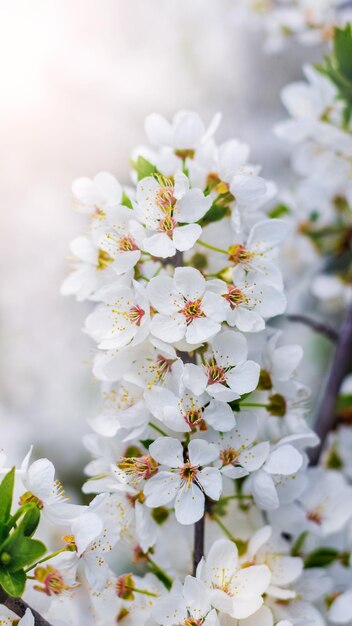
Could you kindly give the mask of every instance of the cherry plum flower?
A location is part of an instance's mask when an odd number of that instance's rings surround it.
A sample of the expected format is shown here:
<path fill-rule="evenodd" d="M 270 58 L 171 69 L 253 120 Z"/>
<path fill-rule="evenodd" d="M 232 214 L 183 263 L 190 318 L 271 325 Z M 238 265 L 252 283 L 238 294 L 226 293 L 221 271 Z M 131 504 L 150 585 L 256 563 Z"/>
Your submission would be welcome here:
<path fill-rule="evenodd" d="M 178 440 L 168 437 L 161 437 L 149 446 L 149 454 L 166 469 L 159 469 L 156 475 L 147 480 L 143 490 L 146 498 L 146 505 L 150 507 L 160 507 L 175 501 L 175 511 L 176 519 L 183 525 L 193 524 L 204 515 L 205 495 L 214 500 L 218 500 L 222 490 L 222 481 L 220 471 L 214 467 L 209 467 L 209 463 L 214 462 L 219 455 L 216 447 L 203 440 L 194 439 L 189 443 L 186 462 L 184 458 L 184 453 L 182 445 Z"/>

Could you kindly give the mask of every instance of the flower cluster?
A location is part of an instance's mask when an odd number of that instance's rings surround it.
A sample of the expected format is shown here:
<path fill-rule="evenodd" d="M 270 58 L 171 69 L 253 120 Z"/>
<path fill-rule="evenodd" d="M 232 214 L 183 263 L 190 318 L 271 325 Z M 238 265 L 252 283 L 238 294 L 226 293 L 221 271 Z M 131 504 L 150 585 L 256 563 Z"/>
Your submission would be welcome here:
<path fill-rule="evenodd" d="M 0 601 L 6 600 L 0 623 L 13 624 L 13 598 L 20 596 L 54 626 L 232 626 L 319 626 L 352 623 L 352 498 L 351 431 L 347 426 L 331 434 L 319 466 L 309 465 L 309 453 L 320 441 L 307 422 L 309 388 L 299 380 L 303 351 L 296 343 L 288 343 L 274 318 L 286 312 L 286 298 L 280 253 L 295 227 L 325 259 L 349 252 L 351 237 L 351 204 L 352 33 L 350 26 L 335 33 L 334 50 L 320 69 L 306 68 L 308 82 L 287 87 L 282 96 L 292 118 L 278 126 L 276 133 L 300 145 L 293 163 L 303 178 L 290 202 L 274 205 L 276 185 L 262 177 L 259 166 L 250 163 L 248 146 L 235 139 L 218 144 L 214 137 L 221 118 L 217 114 L 207 128 L 196 113 L 182 110 L 170 121 L 154 113 L 144 123 L 149 145 L 138 148 L 132 156 L 131 184 L 123 187 L 111 173 L 76 180 L 72 188 L 75 206 L 86 216 L 85 234 L 72 241 L 73 267 L 61 289 L 91 307 L 83 328 L 95 344 L 92 373 L 101 383 L 101 410 L 90 422 L 91 431 L 83 440 L 92 458 L 85 469 L 87 480 L 82 488 L 89 505 L 74 505 L 67 500 L 51 462 L 44 458 L 32 462 L 30 452 L 17 470 L 6 468 L 6 457 L 0 452 Z M 317 17 L 304 18 L 319 31 L 330 13 L 331 3 L 314 3 Z M 347 378 L 341 398 L 349 399 L 335 410 L 351 410 L 351 386 Z M 34 612 L 21 608 L 21 626 L 38 624 Z M 294 3 L 293 13 L 309 9 L 310 3 Z"/>
<path fill-rule="evenodd" d="M 86 469 L 88 478 L 83 489 L 86 494 L 97 494 L 89 508 L 107 517 L 116 532 L 109 545 L 126 545 L 142 570 L 117 576 L 102 559 L 99 573 L 85 573 L 91 590 L 90 603 L 99 624 L 109 624 L 109 618 L 100 614 L 103 603 L 112 620 L 126 624 L 199 625 L 258 624 L 319 623 L 318 603 L 329 591 L 306 593 L 304 566 L 319 566 L 325 554 L 318 538 L 347 526 L 352 516 L 352 508 L 345 507 L 336 515 L 337 502 L 332 499 L 325 510 L 313 485 L 318 485 L 322 502 L 331 482 L 341 482 L 339 489 L 351 490 L 342 475 L 323 469 L 307 471 L 307 450 L 319 442 L 306 420 L 309 391 L 296 377 L 303 354 L 299 345 L 285 343 L 281 332 L 267 324 L 287 308 L 278 254 L 292 226 L 290 221 L 269 215 L 268 206 L 276 191 L 273 183 L 262 178 L 259 167 L 249 163 L 249 147 L 234 139 L 218 145 L 214 137 L 220 119 L 217 114 L 207 128 L 195 112 L 182 111 L 170 122 L 155 113 L 147 118 L 145 128 L 150 144 L 133 153 L 132 186 L 124 187 L 109 173 L 99 173 L 94 179 L 82 178 L 73 183 L 74 204 L 90 218 L 86 235 L 75 240 L 71 247 L 77 261 L 61 290 L 92 302 L 93 309 L 85 322 L 85 331 L 98 344 L 92 370 L 102 384 L 101 413 L 89 421 L 93 431 L 84 440 L 93 457 Z M 205 521 L 213 537 L 204 544 L 202 527 Z M 191 560 L 194 527 L 196 544 L 193 549 L 193 572 Z M 333 561 L 340 559 L 340 551 L 334 551 Z"/>
<path fill-rule="evenodd" d="M 336 29 L 333 52 L 326 59 L 324 64 L 316 67 L 306 66 L 304 70 L 307 81 L 290 84 L 282 91 L 282 100 L 290 115 L 289 119 L 277 125 L 276 133 L 282 138 L 296 145 L 293 158 L 293 167 L 300 179 L 294 191 L 283 195 L 285 203 L 281 208 L 289 214 L 296 227 L 296 241 L 305 239 L 304 246 L 309 242 L 310 250 L 304 257 L 309 260 L 317 275 L 312 282 L 312 294 L 320 300 L 327 311 L 332 312 L 343 309 L 352 300 L 351 279 L 352 275 L 350 258 L 352 217 L 352 90 L 352 27 L 348 25 L 343 29 Z"/>
<path fill-rule="evenodd" d="M 240 0 L 239 5 L 236 9 L 236 14 L 249 25 L 264 30 L 266 38 L 265 48 L 269 53 L 281 51 L 287 42 L 293 39 L 306 46 L 312 46 L 330 41 L 333 37 L 335 27 L 344 23 L 351 17 L 351 8 L 348 3 L 343 0 Z"/>

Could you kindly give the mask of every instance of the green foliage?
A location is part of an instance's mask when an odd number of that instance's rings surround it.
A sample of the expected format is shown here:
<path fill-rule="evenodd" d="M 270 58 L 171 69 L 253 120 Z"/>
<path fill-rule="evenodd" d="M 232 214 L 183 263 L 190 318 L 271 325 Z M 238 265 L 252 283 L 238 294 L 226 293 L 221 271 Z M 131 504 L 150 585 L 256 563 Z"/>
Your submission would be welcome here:
<path fill-rule="evenodd" d="M 322 547 L 315 550 L 308 554 L 304 560 L 304 568 L 322 567 L 326 567 L 330 565 L 334 562 L 339 558 L 339 551 L 333 548 L 327 547 Z"/>
<path fill-rule="evenodd" d="M 279 218 L 292 213 L 292 212 L 288 206 L 282 203 L 279 203 L 270 210 L 269 210 L 267 214 L 269 218 Z"/>
<path fill-rule="evenodd" d="M 13 498 L 15 467 L 5 475 L 0 485 L 0 585 L 7 594 L 14 597 L 21 596 L 24 590 L 26 579 L 25 568 L 37 562 L 46 552 L 46 545 L 32 537 L 38 526 L 40 519 L 40 510 L 36 502 L 29 502 L 19 507 L 15 513 L 11 516 L 11 510 Z"/>
<path fill-rule="evenodd" d="M 140 443 L 148 450 L 150 445 L 154 442 L 154 439 L 143 439 L 145 440 L 140 440 Z"/>
<path fill-rule="evenodd" d="M 326 56 L 323 64 L 317 67 L 318 70 L 329 78 L 333 82 L 337 89 L 339 98 L 344 101 L 343 118 L 344 127 L 348 127 L 352 117 L 352 26 L 349 22 L 344 28 L 336 28 L 333 43 L 333 50 L 331 54 Z"/>
<path fill-rule="evenodd" d="M 133 166 L 137 172 L 138 182 L 146 177 L 151 176 L 156 173 L 157 173 L 158 170 L 157 170 L 156 166 L 151 163 L 143 157 L 139 156 L 136 162 L 133 162 Z"/>
<path fill-rule="evenodd" d="M 121 204 L 126 207 L 132 209 L 132 207 L 133 209 L 131 200 L 129 197 L 125 192 L 123 192 Z"/>
<path fill-rule="evenodd" d="M 227 215 L 228 211 L 228 207 L 214 202 L 210 208 L 199 222 L 202 227 L 207 225 L 213 222 L 219 221 Z"/>
<path fill-rule="evenodd" d="M 308 531 L 303 531 L 297 538 L 292 547 L 291 551 L 291 555 L 294 556 L 300 556 L 304 543 L 308 535 Z"/>

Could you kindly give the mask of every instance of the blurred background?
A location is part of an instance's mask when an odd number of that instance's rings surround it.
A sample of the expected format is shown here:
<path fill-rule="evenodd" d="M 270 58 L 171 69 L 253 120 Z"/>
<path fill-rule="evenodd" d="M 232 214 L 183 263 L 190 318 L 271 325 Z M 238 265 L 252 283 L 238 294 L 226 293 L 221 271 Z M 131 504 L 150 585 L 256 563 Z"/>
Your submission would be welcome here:
<path fill-rule="evenodd" d="M 72 211 L 71 180 L 79 176 L 92 176 L 100 170 L 112 171 L 123 184 L 128 182 L 129 156 L 134 146 L 144 142 L 143 120 L 152 110 L 170 116 L 180 108 L 196 109 L 207 123 L 216 111 L 223 111 L 223 123 L 218 135 L 220 139 L 236 136 L 252 145 L 252 162 L 262 162 L 264 176 L 284 180 L 289 178 L 288 149 L 272 135 L 272 125 L 285 116 L 279 97 L 280 89 L 287 83 L 300 77 L 303 60 L 313 61 L 321 56 L 321 50 L 294 46 L 282 55 L 265 56 L 261 33 L 249 32 L 237 23 L 234 0 L 88 0 L 0 0 L 0 69 L 1 91 L 0 105 L 1 231 L 0 254 L 1 271 L 0 322 L 0 447 L 7 451 L 10 459 L 18 460 L 32 442 L 36 446 L 36 455 L 49 456 L 57 465 L 60 478 L 65 482 L 84 465 L 85 455 L 79 436 L 88 430 L 86 419 L 95 415 L 99 404 L 99 386 L 91 375 L 92 342 L 80 331 L 89 308 L 59 295 L 60 285 L 67 273 L 68 243 L 84 229 L 84 217 Z"/>

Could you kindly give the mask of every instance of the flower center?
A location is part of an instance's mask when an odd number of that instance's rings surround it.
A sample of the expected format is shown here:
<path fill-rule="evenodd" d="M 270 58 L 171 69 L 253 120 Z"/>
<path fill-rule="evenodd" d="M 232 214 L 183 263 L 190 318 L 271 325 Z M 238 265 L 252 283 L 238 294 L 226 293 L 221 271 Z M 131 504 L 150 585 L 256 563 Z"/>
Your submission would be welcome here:
<path fill-rule="evenodd" d="M 181 159 L 184 160 L 187 158 L 193 159 L 195 155 L 195 150 L 193 149 L 175 149 L 174 152 L 175 155 Z"/>
<path fill-rule="evenodd" d="M 189 325 L 195 318 L 206 317 L 201 307 L 202 303 L 202 299 L 200 298 L 193 301 L 186 301 L 184 308 L 179 311 L 181 313 L 185 316 L 187 325 Z"/>
<path fill-rule="evenodd" d="M 191 617 L 187 617 L 184 621 L 184 626 L 201 626 L 205 623 L 204 622 L 203 618 L 198 619 Z"/>
<path fill-rule="evenodd" d="M 272 389 L 272 382 L 270 374 L 267 370 L 261 368 L 259 380 L 258 387 L 261 390 L 268 390 Z"/>
<path fill-rule="evenodd" d="M 174 188 L 171 182 L 166 180 L 166 184 L 159 187 L 156 193 L 155 200 L 156 204 L 161 208 L 164 213 L 169 213 L 176 204 L 176 199 L 174 196 Z"/>
<path fill-rule="evenodd" d="M 322 513 L 318 510 L 320 509 L 317 509 L 307 513 L 307 519 L 320 526 L 323 522 L 323 518 Z"/>
<path fill-rule="evenodd" d="M 104 270 L 112 263 L 114 259 L 105 251 L 101 249 L 100 248 L 98 252 L 98 257 L 97 264 L 96 266 L 98 271 L 100 271 Z"/>
<path fill-rule="evenodd" d="M 284 417 L 286 413 L 286 401 L 284 397 L 280 394 L 274 394 L 269 397 L 268 411 L 271 415 L 279 417 Z"/>
<path fill-rule="evenodd" d="M 239 456 L 239 452 L 233 448 L 231 447 L 225 449 L 220 452 L 220 458 L 224 466 L 225 465 L 234 465 L 237 461 Z"/>
<path fill-rule="evenodd" d="M 203 413 L 202 408 L 195 406 L 185 412 L 184 418 L 185 422 L 189 425 L 192 430 L 195 430 L 198 426 L 202 430 L 206 430 L 207 428 L 203 419 Z"/>
<path fill-rule="evenodd" d="M 43 509 L 44 504 L 42 500 L 41 500 L 31 492 L 29 491 L 26 492 L 20 496 L 19 501 L 19 505 L 23 505 L 29 503 L 33 503 L 37 505 L 39 509 Z"/>
<path fill-rule="evenodd" d="M 119 577 L 116 582 L 116 588 L 115 586 L 117 596 L 122 599 L 131 601 L 134 600 L 135 596 L 133 592 L 134 586 L 135 588 L 135 583 L 132 574 L 126 574 Z"/>
<path fill-rule="evenodd" d="M 138 249 L 138 247 L 135 242 L 133 238 L 129 235 L 128 235 L 121 237 L 118 244 L 118 247 L 120 251 L 134 251 Z"/>
<path fill-rule="evenodd" d="M 64 583 L 63 577 L 59 571 L 55 568 L 49 565 L 45 567 L 37 567 L 34 572 L 34 576 L 37 581 L 41 583 L 41 585 L 34 585 L 35 589 L 44 593 L 49 596 L 55 595 L 59 595 L 70 588 Z"/>
<path fill-rule="evenodd" d="M 224 296 L 227 301 L 230 305 L 231 309 L 235 308 L 244 301 L 244 296 L 241 290 L 233 285 L 228 285 L 227 288 L 227 294 Z"/>
<path fill-rule="evenodd" d="M 159 221 L 159 231 L 163 232 L 164 233 L 171 238 L 172 238 L 173 231 L 177 224 L 176 220 L 175 220 L 170 216 L 172 215 L 167 215 L 164 219 Z"/>
<path fill-rule="evenodd" d="M 194 482 L 199 471 L 199 466 L 193 466 L 191 463 L 187 462 L 189 463 L 185 463 L 183 467 L 179 470 L 179 474 L 182 481 L 186 482 L 188 489 L 191 485 L 193 481 Z"/>
<path fill-rule="evenodd" d="M 142 325 L 141 324 L 142 319 L 145 314 L 145 311 L 138 305 L 134 305 L 129 309 L 129 313 L 128 316 L 132 324 L 136 324 L 138 326 Z"/>
<path fill-rule="evenodd" d="M 158 471 L 158 463 L 149 455 L 144 455 L 140 457 L 123 457 L 117 465 L 123 471 L 128 475 L 132 475 L 137 477 L 141 479 L 147 479 L 149 478 Z"/>
<path fill-rule="evenodd" d="M 218 383 L 222 383 L 226 382 L 226 373 L 224 368 L 217 364 L 214 358 L 208 363 L 207 369 L 208 379 L 208 385 Z"/>
<path fill-rule="evenodd" d="M 229 261 L 235 264 L 239 264 L 248 262 L 253 256 L 253 252 L 249 251 L 243 245 L 239 244 L 235 244 L 228 248 L 228 257 Z"/>

